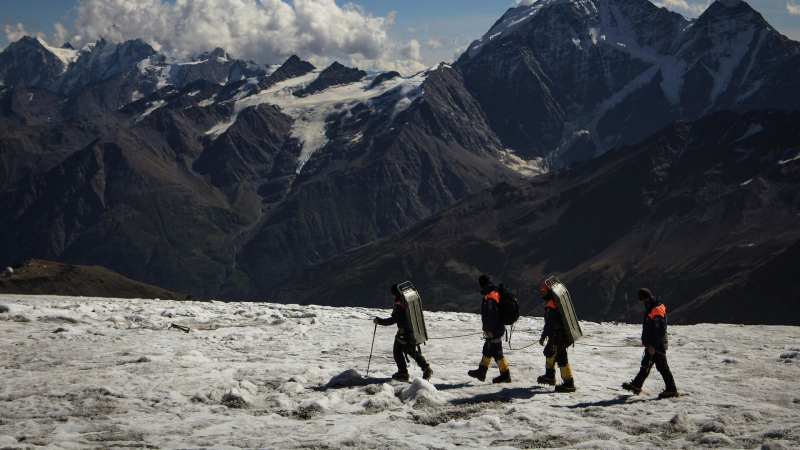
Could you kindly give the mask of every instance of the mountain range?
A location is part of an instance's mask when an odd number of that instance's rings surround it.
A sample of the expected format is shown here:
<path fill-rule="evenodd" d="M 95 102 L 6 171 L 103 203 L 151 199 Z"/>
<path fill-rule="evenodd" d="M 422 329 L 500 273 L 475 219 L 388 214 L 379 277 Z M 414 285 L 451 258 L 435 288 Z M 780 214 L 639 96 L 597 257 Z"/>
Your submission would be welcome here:
<path fill-rule="evenodd" d="M 76 51 L 67 44 L 58 49 L 36 38 L 24 38 L 0 52 L 0 253 L 7 262 L 36 258 L 107 267 L 136 280 L 208 299 L 375 305 L 393 279 L 409 278 L 428 289 L 431 307 L 474 311 L 474 279 L 482 272 L 493 273 L 531 297 L 539 277 L 557 274 L 572 288 L 579 309 L 593 320 L 635 320 L 635 306 L 625 300 L 635 286 L 648 284 L 671 298 L 677 320 L 782 323 L 792 306 L 780 299 L 794 291 L 788 269 L 797 257 L 797 139 L 800 44 L 781 35 L 744 1 L 716 1 L 694 21 L 644 0 L 544 0 L 510 9 L 453 64 L 444 64 L 405 78 L 396 73 L 370 73 L 335 62 L 322 70 L 294 55 L 279 65 L 237 60 L 220 49 L 180 61 L 161 54 L 139 39 L 118 44 L 102 40 Z M 760 315 L 721 307 L 741 308 L 764 288 L 770 292 L 770 311 Z"/>

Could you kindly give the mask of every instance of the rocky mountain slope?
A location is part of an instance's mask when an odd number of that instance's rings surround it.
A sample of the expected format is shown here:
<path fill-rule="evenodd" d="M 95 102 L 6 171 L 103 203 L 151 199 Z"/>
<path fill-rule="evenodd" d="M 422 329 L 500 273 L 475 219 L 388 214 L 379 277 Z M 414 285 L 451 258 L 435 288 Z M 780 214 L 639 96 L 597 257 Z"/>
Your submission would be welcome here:
<path fill-rule="evenodd" d="M 426 294 L 426 308 L 474 311 L 479 308 L 477 277 L 486 272 L 513 288 L 520 286 L 523 310 L 530 314 L 541 307 L 537 286 L 544 277 L 556 275 L 568 285 L 581 319 L 638 321 L 642 310 L 634 295 L 644 285 L 665 298 L 671 319 L 677 323 L 720 322 L 798 325 L 799 307 L 792 299 L 800 287 L 795 272 L 800 259 L 800 136 L 797 131 L 800 113 L 768 111 L 742 114 L 724 111 L 703 119 L 674 123 L 639 144 L 615 149 L 594 160 L 528 180 L 503 183 L 467 199 L 401 233 L 348 252 L 287 279 L 268 299 L 274 301 L 338 305 L 378 306 L 384 304 L 389 284 L 409 279 Z"/>
<path fill-rule="evenodd" d="M 78 118 L 56 124 L 20 126 L 8 125 L 4 134 L 6 186 L 1 204 L 2 254 L 11 261 L 35 257 L 110 267 L 131 278 L 208 298 L 258 299 L 277 282 L 296 271 L 409 226 L 461 199 L 516 175 L 499 161 L 500 147 L 473 98 L 463 89 L 459 71 L 445 65 L 409 78 L 395 77 L 382 79 L 336 64 L 322 71 L 294 56 L 272 74 L 225 86 L 201 79 L 183 87 L 165 86 L 147 97 L 99 118 Z M 67 145 L 38 148 L 38 142 L 50 140 L 52 133 L 63 133 Z M 76 125 L 84 119 L 95 128 Z"/>
<path fill-rule="evenodd" d="M 613 147 L 637 142 L 677 119 L 695 119 L 716 111 L 776 108 L 788 110 L 800 108 L 800 87 L 796 75 L 800 66 L 800 45 L 777 32 L 745 2 L 736 0 L 715 1 L 694 21 L 645 0 L 542 0 L 533 4 L 510 9 L 483 38 L 476 40 L 457 62 L 464 72 L 465 86 L 474 94 L 504 146 L 526 158 L 543 157 L 557 167 L 599 155 Z"/>
<path fill-rule="evenodd" d="M 13 276 L 3 274 L 0 278 L 0 294 L 43 295 L 77 296 L 88 297 L 101 297 L 112 294 L 116 295 L 120 298 L 161 299 L 168 300 L 190 300 L 194 298 L 190 295 L 181 294 L 128 279 L 113 271 L 99 266 L 78 266 L 49 261 L 35 260 L 29 260 L 15 265 Z"/>
<path fill-rule="evenodd" d="M 444 64 L 405 78 L 396 73 L 369 73 L 337 63 L 320 69 L 294 55 L 280 66 L 237 60 L 219 49 L 182 61 L 162 55 L 140 39 L 117 44 L 102 40 L 78 50 L 53 47 L 36 38 L 24 38 L 0 52 L 0 254 L 7 263 L 33 258 L 106 266 L 134 279 L 205 298 L 291 301 L 290 295 L 340 302 L 368 301 L 340 296 L 327 265 L 315 270 L 324 292 L 295 277 L 300 271 L 409 228 L 460 201 L 508 180 L 497 189 L 543 186 L 569 174 L 584 173 L 578 192 L 602 190 L 605 196 L 584 205 L 589 196 L 557 201 L 572 205 L 565 217 L 549 215 L 526 232 L 543 240 L 528 243 L 524 270 L 510 271 L 492 253 L 509 239 L 476 207 L 448 226 L 467 232 L 478 220 L 497 240 L 456 243 L 459 252 L 486 258 L 487 264 L 441 263 L 439 254 L 420 254 L 408 234 L 388 251 L 395 265 L 389 272 L 359 272 L 384 260 L 382 253 L 360 254 L 357 266 L 333 259 L 351 272 L 339 273 L 339 284 L 378 293 L 377 280 L 400 276 L 426 280 L 443 277 L 443 296 L 434 306 L 466 309 L 465 274 L 494 270 L 520 285 L 548 273 L 566 274 L 579 294 L 595 295 L 595 286 L 616 286 L 623 275 L 636 282 L 655 266 L 665 281 L 677 273 L 703 279 L 681 294 L 703 314 L 713 309 L 718 289 L 744 282 L 728 280 L 737 273 L 749 273 L 767 260 L 747 259 L 740 272 L 728 265 L 674 269 L 704 255 L 668 253 L 674 266 L 641 265 L 604 249 L 656 245 L 647 241 L 628 241 L 630 221 L 644 221 L 646 206 L 630 204 L 652 180 L 636 175 L 607 181 L 604 164 L 641 153 L 654 132 L 701 152 L 709 152 L 720 166 L 695 175 L 705 184 L 734 189 L 711 175 L 726 178 L 744 166 L 721 161 L 720 149 L 748 162 L 754 170 L 788 156 L 793 136 L 783 128 L 777 131 L 787 142 L 779 142 L 748 114 L 693 120 L 723 110 L 771 109 L 785 121 L 793 117 L 781 111 L 797 110 L 800 45 L 780 35 L 743 1 L 717 1 L 693 21 L 644 0 L 544 0 L 509 11 L 453 65 Z M 659 218 L 697 214 L 719 214 L 703 184 L 669 178 L 691 194 L 670 191 L 672 202 L 660 203 Z M 755 203 L 730 203 L 726 218 L 747 214 L 739 226 L 766 227 Z M 604 295 L 595 317 L 630 317 L 615 291 Z M 671 244 L 717 252 L 719 246 L 689 229 Z M 614 156 L 526 182 L 514 180 L 603 155 L 613 149 Z M 754 126 L 745 147 L 732 144 L 729 120 Z M 538 218 L 532 196 L 514 214 Z M 701 150 L 697 140 L 681 141 L 681 129 L 705 133 Z M 569 187 L 557 183 L 529 195 L 539 198 Z M 447 239 L 437 246 L 444 256 L 451 252 Z M 653 202 L 666 187 L 652 187 Z M 570 252 L 543 256 L 558 246 Z M 686 308 L 677 316 L 692 320 Z M 783 268 L 783 258 L 768 262 Z M 727 235 L 724 227 L 708 233 Z"/>

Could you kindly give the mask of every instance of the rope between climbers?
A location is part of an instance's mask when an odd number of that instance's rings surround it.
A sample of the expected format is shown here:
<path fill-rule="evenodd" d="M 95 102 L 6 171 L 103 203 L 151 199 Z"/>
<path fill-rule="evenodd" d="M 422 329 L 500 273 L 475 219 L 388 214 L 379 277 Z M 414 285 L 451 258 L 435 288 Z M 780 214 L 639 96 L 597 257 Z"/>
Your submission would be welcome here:
<path fill-rule="evenodd" d="M 473 333 L 469 334 L 461 335 L 457 336 L 439 337 L 429 337 L 428 340 L 433 340 L 450 339 L 464 337 L 479 335 L 484 334 L 482 333 Z"/>

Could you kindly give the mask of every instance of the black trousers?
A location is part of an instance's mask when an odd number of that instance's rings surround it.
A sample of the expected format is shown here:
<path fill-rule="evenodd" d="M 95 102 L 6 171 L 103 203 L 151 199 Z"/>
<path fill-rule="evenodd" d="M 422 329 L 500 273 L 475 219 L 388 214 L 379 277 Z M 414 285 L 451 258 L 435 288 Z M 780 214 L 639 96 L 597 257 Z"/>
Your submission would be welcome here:
<path fill-rule="evenodd" d="M 563 337 L 563 334 L 557 331 L 548 341 L 544 349 L 543 353 L 546 358 L 550 358 L 554 357 L 559 367 L 563 367 L 569 365 L 566 341 Z"/>
<path fill-rule="evenodd" d="M 490 342 L 495 339 L 486 339 L 483 347 L 482 354 L 488 357 L 493 358 L 497 361 L 503 359 L 503 349 L 502 340 L 498 340 L 500 341 L 495 343 Z"/>
<path fill-rule="evenodd" d="M 393 355 L 397 365 L 399 372 L 403 373 L 408 371 L 405 355 L 409 355 L 417 363 L 419 367 L 424 369 L 428 364 L 422 354 L 418 347 L 408 343 L 404 344 L 401 343 L 395 338 L 393 350 Z"/>
<path fill-rule="evenodd" d="M 632 382 L 636 386 L 641 388 L 644 382 L 647 378 L 653 365 L 655 365 L 658 371 L 661 375 L 665 384 L 666 390 L 675 391 L 677 389 L 667 361 L 666 350 L 663 345 L 655 346 L 655 353 L 651 356 L 646 347 L 642 358 L 640 371 Z"/>

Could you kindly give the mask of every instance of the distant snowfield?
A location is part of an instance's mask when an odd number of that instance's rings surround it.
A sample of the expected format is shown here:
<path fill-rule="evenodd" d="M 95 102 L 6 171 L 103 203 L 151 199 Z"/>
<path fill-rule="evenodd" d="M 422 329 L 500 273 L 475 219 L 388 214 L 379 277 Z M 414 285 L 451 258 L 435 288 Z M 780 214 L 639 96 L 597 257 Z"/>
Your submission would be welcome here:
<path fill-rule="evenodd" d="M 388 382 L 396 368 L 390 353 L 395 327 L 378 327 L 369 378 L 365 378 L 374 325 L 370 318 L 389 315 L 389 310 L 247 303 L 194 302 L 2 295 L 0 306 L 0 447 L 99 448 L 486 448 L 674 448 L 697 447 L 750 448 L 799 448 L 800 436 L 800 327 L 716 325 L 671 326 L 669 359 L 682 398 L 655 400 L 664 383 L 654 368 L 641 397 L 630 396 L 618 387 L 636 374 L 642 352 L 639 342 L 640 326 L 582 322 L 585 337 L 569 353 L 579 392 L 561 395 L 533 381 L 544 371 L 540 345 L 507 353 L 514 383 L 503 385 L 480 383 L 465 374 L 480 361 L 480 336 L 430 341 L 422 350 L 436 372 L 430 384 L 418 378 L 411 383 Z M 425 313 L 431 338 L 479 333 L 479 316 L 465 313 Z M 532 344 L 538 337 L 543 321 L 525 317 L 518 324 L 511 343 L 516 348 Z M 172 323 L 190 327 L 189 334 L 170 327 Z M 412 377 L 422 372 L 411 362 Z M 488 376 L 499 373 L 494 363 Z"/>
<path fill-rule="evenodd" d="M 317 69 L 305 75 L 282 81 L 256 95 L 246 96 L 251 85 L 246 86 L 235 100 L 234 111 L 228 120 L 213 127 L 205 134 L 218 136 L 227 131 L 245 109 L 263 104 L 271 104 L 280 107 L 282 112 L 293 118 L 292 135 L 300 141 L 302 149 L 296 165 L 296 172 L 300 173 L 302 168 L 315 151 L 323 147 L 328 141 L 326 134 L 327 125 L 326 121 L 331 114 L 346 112 L 362 102 L 372 106 L 372 101 L 390 92 L 392 96 L 389 114 L 393 117 L 402 111 L 423 94 L 422 85 L 427 75 L 426 70 L 408 78 L 397 77 L 385 81 L 369 90 L 371 83 L 381 74 L 371 74 L 354 83 L 332 87 L 305 97 L 297 97 L 292 94 L 306 87 L 318 78 L 323 69 Z"/>

